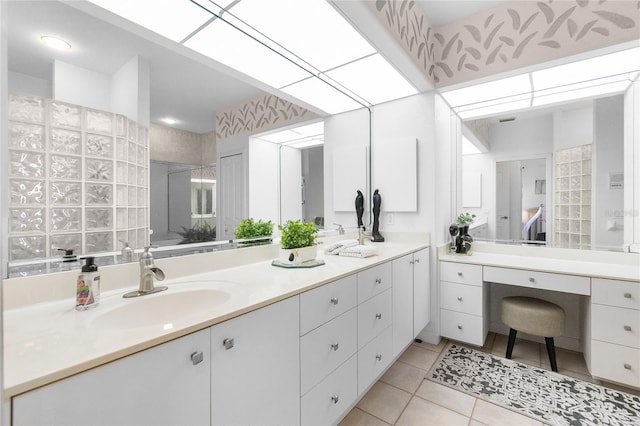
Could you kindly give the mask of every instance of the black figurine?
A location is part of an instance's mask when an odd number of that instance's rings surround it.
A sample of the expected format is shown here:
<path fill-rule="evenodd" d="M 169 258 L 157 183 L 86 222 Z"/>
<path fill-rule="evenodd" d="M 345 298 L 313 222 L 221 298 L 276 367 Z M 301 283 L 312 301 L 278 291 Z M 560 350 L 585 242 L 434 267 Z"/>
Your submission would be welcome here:
<path fill-rule="evenodd" d="M 360 228 L 364 229 L 363 223 L 362 219 L 364 211 L 364 198 L 362 192 L 359 190 L 357 190 L 357 195 L 355 199 L 355 205 L 357 217 L 357 222 L 358 228 Z"/>
<path fill-rule="evenodd" d="M 384 242 L 384 238 L 379 232 L 379 220 L 381 201 L 381 197 L 379 193 L 378 189 L 375 189 L 373 196 L 373 211 L 374 217 L 372 235 L 372 242 Z"/>

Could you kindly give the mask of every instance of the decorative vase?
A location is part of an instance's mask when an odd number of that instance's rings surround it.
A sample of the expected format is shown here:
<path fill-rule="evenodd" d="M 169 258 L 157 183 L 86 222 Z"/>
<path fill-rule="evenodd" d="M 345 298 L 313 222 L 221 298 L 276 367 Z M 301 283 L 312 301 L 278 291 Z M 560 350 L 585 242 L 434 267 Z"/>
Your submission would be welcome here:
<path fill-rule="evenodd" d="M 310 261 L 315 259 L 317 255 L 317 244 L 312 246 L 303 247 L 299 248 L 289 249 L 280 248 L 280 252 L 279 257 L 280 262 L 284 264 L 299 264 Z"/>
<path fill-rule="evenodd" d="M 470 253 L 471 249 L 471 244 L 473 239 L 468 233 L 469 226 L 459 226 L 459 233 L 456 239 L 456 253 L 461 254 L 466 254 Z"/>

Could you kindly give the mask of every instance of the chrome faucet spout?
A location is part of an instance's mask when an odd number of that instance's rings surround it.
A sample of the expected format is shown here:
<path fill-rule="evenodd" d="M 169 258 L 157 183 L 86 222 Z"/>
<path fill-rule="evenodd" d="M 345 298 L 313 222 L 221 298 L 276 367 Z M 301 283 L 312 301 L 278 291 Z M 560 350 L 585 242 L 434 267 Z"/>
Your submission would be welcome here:
<path fill-rule="evenodd" d="M 139 289 L 136 291 L 129 292 L 123 295 L 124 298 L 136 297 L 159 292 L 167 289 L 169 287 L 163 286 L 155 287 L 154 282 L 155 278 L 160 281 L 164 280 L 165 276 L 163 270 L 155 266 L 153 256 L 149 251 L 150 247 L 145 247 L 144 253 L 140 257 L 139 265 L 140 269 L 140 274 Z"/>

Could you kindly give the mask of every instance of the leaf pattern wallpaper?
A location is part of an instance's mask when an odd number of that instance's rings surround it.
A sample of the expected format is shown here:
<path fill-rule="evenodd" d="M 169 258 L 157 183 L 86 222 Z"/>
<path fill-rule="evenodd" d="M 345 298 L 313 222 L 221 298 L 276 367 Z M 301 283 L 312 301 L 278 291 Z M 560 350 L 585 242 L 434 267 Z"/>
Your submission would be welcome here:
<path fill-rule="evenodd" d="M 412 0 L 377 0 L 374 7 L 378 18 L 399 41 L 436 87 L 440 87 L 559 58 L 640 38 L 640 0 L 619 1 L 592 0 L 507 1 L 495 7 L 439 27 L 432 27 L 417 3 Z"/>
<path fill-rule="evenodd" d="M 273 95 L 264 95 L 253 99 L 237 107 L 216 113 L 216 139 L 219 140 L 243 134 L 252 133 L 278 127 L 304 119 L 317 116 L 310 111 Z"/>

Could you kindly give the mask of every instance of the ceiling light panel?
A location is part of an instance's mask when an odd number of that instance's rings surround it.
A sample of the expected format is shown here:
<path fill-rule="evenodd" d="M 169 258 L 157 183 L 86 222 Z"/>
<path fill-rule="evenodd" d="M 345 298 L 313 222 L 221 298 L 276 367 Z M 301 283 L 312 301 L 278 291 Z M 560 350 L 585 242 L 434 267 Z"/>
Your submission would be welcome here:
<path fill-rule="evenodd" d="M 336 114 L 361 108 L 364 106 L 334 89 L 320 79 L 311 77 L 304 80 L 283 88 L 282 91 L 314 106 L 330 114 Z"/>
<path fill-rule="evenodd" d="M 296 65 L 278 55 L 237 29 L 220 19 L 216 19 L 184 43 L 185 46 L 198 52 L 268 85 L 278 88 L 295 81 L 301 80 L 308 77 L 308 73 Z"/>
<path fill-rule="evenodd" d="M 441 94 L 451 107 L 455 107 L 483 102 L 490 99 L 494 100 L 511 96 L 524 94 L 531 92 L 531 87 L 529 74 L 522 74 L 517 76 L 506 78 L 442 93 Z"/>
<path fill-rule="evenodd" d="M 301 136 L 307 137 L 311 137 L 319 135 L 324 135 L 324 122 L 320 121 L 320 122 L 313 123 L 308 125 L 297 127 L 291 130 Z"/>
<path fill-rule="evenodd" d="M 89 0 L 89 1 L 126 19 L 177 42 L 182 40 L 211 18 L 211 14 L 187 0 Z M 222 3 L 231 3 L 229 0 Z"/>
<path fill-rule="evenodd" d="M 403 78 L 381 55 L 376 53 L 367 57 L 340 67 L 326 73 L 326 75 L 366 100 L 371 104 L 376 104 L 412 95 L 418 93 L 416 89 Z"/>
<path fill-rule="evenodd" d="M 278 144 L 280 143 L 284 143 L 299 139 L 301 138 L 300 134 L 290 130 L 282 131 L 265 135 L 258 137 L 260 139 L 269 142 Z"/>
<path fill-rule="evenodd" d="M 569 102 L 570 101 L 576 101 L 582 99 L 590 99 L 602 96 L 609 96 L 616 93 L 621 93 L 625 92 L 631 83 L 630 79 L 610 78 L 598 79 L 597 82 L 589 82 L 589 85 L 572 85 L 571 89 L 567 88 L 562 88 L 563 90 L 552 89 L 535 92 L 533 100 L 533 106 L 538 106 Z"/>
<path fill-rule="evenodd" d="M 236 16 L 320 71 L 324 71 L 351 61 L 374 53 L 375 49 L 325 0 L 242 0 L 231 9 L 230 13 Z"/>

